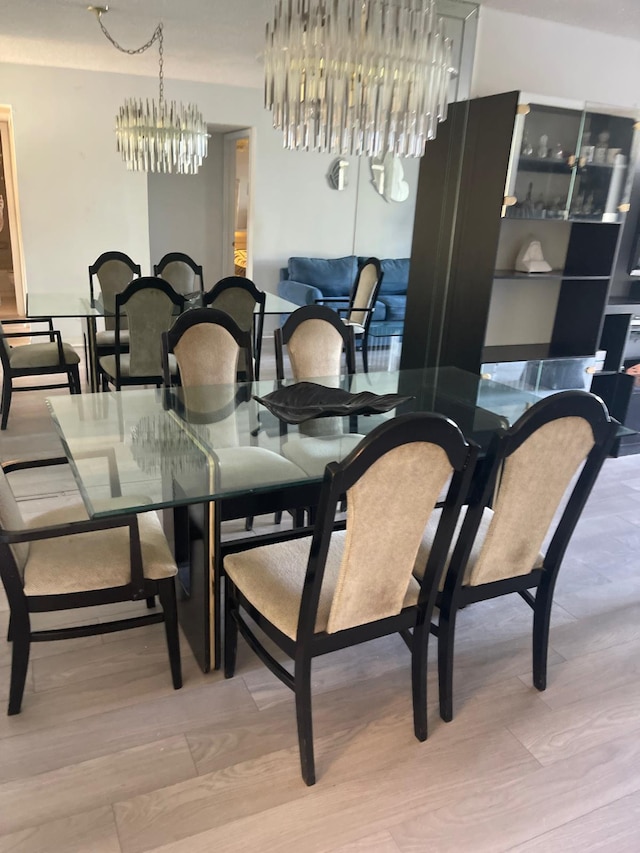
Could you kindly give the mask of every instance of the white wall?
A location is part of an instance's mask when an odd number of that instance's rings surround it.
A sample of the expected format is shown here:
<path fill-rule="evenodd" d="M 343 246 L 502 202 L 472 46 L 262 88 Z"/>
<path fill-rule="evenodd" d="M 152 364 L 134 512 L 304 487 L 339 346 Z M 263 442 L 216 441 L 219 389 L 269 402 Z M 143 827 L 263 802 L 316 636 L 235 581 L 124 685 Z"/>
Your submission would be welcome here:
<path fill-rule="evenodd" d="M 482 96 L 512 90 L 521 90 L 528 93 L 635 108 L 640 105 L 640 42 L 593 31 L 500 11 L 481 6 L 471 96 Z M 602 14 L 606 16 L 606 3 L 602 3 Z"/>
<path fill-rule="evenodd" d="M 205 288 L 210 286 L 222 276 L 222 238 L 223 154 L 222 135 L 212 131 L 209 142 L 209 152 L 198 174 L 185 176 L 149 173 L 148 178 L 148 207 L 151 262 L 156 264 L 164 254 L 174 251 L 184 252 L 202 265 Z"/>

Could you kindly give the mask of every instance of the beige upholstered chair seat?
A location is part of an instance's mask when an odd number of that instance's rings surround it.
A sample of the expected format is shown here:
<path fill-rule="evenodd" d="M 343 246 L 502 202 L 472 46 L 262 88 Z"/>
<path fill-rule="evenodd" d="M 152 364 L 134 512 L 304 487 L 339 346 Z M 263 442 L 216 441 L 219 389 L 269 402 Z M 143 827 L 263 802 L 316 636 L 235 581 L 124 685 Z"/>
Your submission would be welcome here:
<path fill-rule="evenodd" d="M 494 514 L 491 508 L 485 507 L 477 534 L 474 540 L 464 574 L 463 585 L 474 585 L 474 571 L 486 540 Z M 421 578 L 432 547 L 435 534 L 441 513 L 440 509 L 436 510 L 429 519 L 418 553 L 414 569 L 414 573 L 417 577 Z M 466 513 L 466 506 L 461 513 L 447 558 L 439 586 L 440 592 L 443 589 L 453 550 L 462 526 Z M 539 553 L 533 566 L 513 566 L 512 576 L 524 575 L 535 569 L 543 567 L 544 554 Z M 485 578 L 475 579 L 476 583 L 483 583 Z"/>
<path fill-rule="evenodd" d="M 12 348 L 10 354 L 10 364 L 12 368 L 21 369 L 30 368 L 49 367 L 59 365 L 59 352 L 57 343 L 50 342 L 46 343 L 34 343 Z M 63 343 L 62 347 L 65 364 L 78 364 L 81 358 L 71 345 Z"/>
<path fill-rule="evenodd" d="M 364 436 L 356 433 L 333 436 L 305 436 L 295 435 L 290 437 L 284 444 L 282 448 L 283 455 L 302 469 L 310 476 L 322 476 L 326 465 L 332 461 L 341 461 L 360 443 Z"/>
<path fill-rule="evenodd" d="M 225 570 L 240 590 L 270 622 L 291 639 L 296 637 L 300 604 L 311 544 L 311 536 L 270 545 L 227 556 L 224 561 Z M 346 531 L 333 532 L 329 550 L 315 627 L 316 633 L 326 630 L 346 541 Z M 411 577 L 402 607 L 416 605 L 419 593 L 419 583 Z"/>
<path fill-rule="evenodd" d="M 226 490 L 242 490 L 252 487 L 258 488 L 277 483 L 286 483 L 304 479 L 304 472 L 292 462 L 284 458 L 278 454 L 265 448 L 255 447 L 229 447 L 216 450 L 217 461 L 217 471 L 221 487 Z"/>
<path fill-rule="evenodd" d="M 55 595 L 116 587 L 130 582 L 129 527 L 118 527 L 102 530 L 30 542 L 24 573 L 24 591 L 27 596 Z M 138 514 L 138 520 L 145 577 L 156 580 L 173 576 L 178 572 L 156 512 Z M 28 528 L 49 526 L 87 519 L 87 514 L 83 505 L 79 503 L 44 513 L 30 520 Z"/>
<path fill-rule="evenodd" d="M 99 362 L 102 370 L 110 376 L 116 377 L 116 356 L 114 355 L 100 357 Z M 120 371 L 122 376 L 130 376 L 130 356 L 127 352 L 120 355 Z M 172 375 L 177 375 L 177 363 L 173 355 L 169 355 L 169 368 Z"/>
<path fill-rule="evenodd" d="M 99 347 L 115 346 L 115 330 L 103 330 L 96 333 L 96 345 Z M 129 331 L 121 329 L 120 336 L 120 341 L 122 345 L 129 345 Z"/>

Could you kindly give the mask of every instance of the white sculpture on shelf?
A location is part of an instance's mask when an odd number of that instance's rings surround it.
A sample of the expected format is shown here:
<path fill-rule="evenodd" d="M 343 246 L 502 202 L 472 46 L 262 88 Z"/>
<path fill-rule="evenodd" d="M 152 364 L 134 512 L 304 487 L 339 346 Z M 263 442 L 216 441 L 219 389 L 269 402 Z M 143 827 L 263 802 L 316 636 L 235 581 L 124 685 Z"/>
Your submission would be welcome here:
<path fill-rule="evenodd" d="M 540 241 L 534 238 L 528 238 L 521 248 L 517 256 L 515 264 L 515 270 L 528 273 L 544 273 L 549 272 L 553 269 L 544 258 Z"/>

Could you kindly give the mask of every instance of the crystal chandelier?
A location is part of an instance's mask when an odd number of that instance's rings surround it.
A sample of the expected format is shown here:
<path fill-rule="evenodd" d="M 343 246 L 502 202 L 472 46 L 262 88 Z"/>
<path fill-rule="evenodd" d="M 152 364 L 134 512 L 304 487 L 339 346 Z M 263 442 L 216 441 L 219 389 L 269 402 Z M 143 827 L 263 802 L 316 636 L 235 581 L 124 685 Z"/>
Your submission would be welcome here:
<path fill-rule="evenodd" d="M 127 49 L 118 44 L 106 29 L 102 21 L 102 15 L 108 11 L 108 7 L 89 6 L 109 42 L 122 52 L 132 55 L 143 53 L 157 41 L 159 48 L 159 101 L 127 98 L 116 117 L 116 145 L 128 169 L 134 171 L 185 174 L 196 174 L 208 152 L 208 137 L 206 123 L 196 105 L 164 101 L 163 51 L 163 24 L 159 23 L 148 42 L 136 49 Z"/>
<path fill-rule="evenodd" d="M 442 34 L 442 20 L 436 15 L 435 0 L 277 0 L 272 25 L 267 24 L 265 59 L 265 106 L 273 112 L 273 126 L 283 132 L 285 148 L 349 155 L 383 156 L 388 153 L 401 156 L 422 157 L 426 141 L 436 137 L 437 124 L 447 116 L 449 82 L 455 70 L 452 66 L 452 42 Z"/>

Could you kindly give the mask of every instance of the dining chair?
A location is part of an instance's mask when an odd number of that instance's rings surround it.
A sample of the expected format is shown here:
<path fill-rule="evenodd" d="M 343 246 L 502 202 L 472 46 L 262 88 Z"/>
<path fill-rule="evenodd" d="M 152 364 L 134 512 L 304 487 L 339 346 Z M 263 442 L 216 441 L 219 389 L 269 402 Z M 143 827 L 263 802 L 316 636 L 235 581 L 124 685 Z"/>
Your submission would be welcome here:
<path fill-rule="evenodd" d="M 285 377 L 284 350 L 286 346 L 293 377 L 297 381 L 322 378 L 336 379 L 344 373 L 342 362 L 343 351 L 345 356 L 347 374 L 355 374 L 355 348 L 353 327 L 343 323 L 333 309 L 320 305 L 301 306 L 288 317 L 282 327 L 275 329 L 274 338 L 277 378 L 282 381 Z"/>
<path fill-rule="evenodd" d="M 540 692 L 546 689 L 549 630 L 555 584 L 568 544 L 604 461 L 616 436 L 618 423 L 611 419 L 602 401 L 594 395 L 583 391 L 566 391 L 554 394 L 536 403 L 509 429 L 494 438 L 486 465 L 487 474 L 473 501 L 466 509 L 446 571 L 441 580 L 438 600 L 439 620 L 431 629 L 438 636 L 438 663 L 441 718 L 447 722 L 453 718 L 453 675 L 455 630 L 458 610 L 473 603 L 517 592 L 533 610 L 533 684 Z M 418 578 L 433 545 L 435 528 L 427 527 L 417 558 L 415 572 Z"/>
<path fill-rule="evenodd" d="M 113 353 L 115 345 L 115 300 L 116 294 L 121 293 L 132 280 L 141 275 L 141 266 L 137 264 L 125 253 L 118 251 L 108 251 L 100 255 L 88 269 L 91 300 L 93 305 L 96 300 L 96 294 L 94 288 L 94 275 L 97 280 L 103 305 L 106 312 L 104 319 L 105 329 L 96 333 L 95 345 L 97 354 L 101 355 Z M 128 344 L 128 337 L 125 331 L 126 325 L 121 325 L 121 345 Z"/>
<path fill-rule="evenodd" d="M 220 280 L 208 291 L 203 295 L 203 305 L 224 311 L 231 316 L 242 330 L 250 332 L 253 338 L 253 349 L 255 366 L 252 373 L 259 381 L 265 310 L 266 294 L 257 288 L 251 280 L 241 276 L 229 276 Z"/>
<path fill-rule="evenodd" d="M 174 358 L 177 365 L 177 381 L 181 387 L 180 413 L 196 435 L 215 450 L 215 475 L 221 489 L 236 491 L 249 475 L 256 484 L 297 481 L 302 473 L 293 463 L 279 454 L 257 445 L 255 403 L 248 399 L 249 421 L 247 428 L 250 444 L 244 444 L 240 439 L 237 418 L 238 395 L 248 394 L 250 386 L 236 387 L 239 357 L 248 352 L 246 382 L 252 382 L 251 331 L 241 329 L 228 313 L 214 308 L 194 308 L 182 314 L 162 337 L 163 347 L 164 384 L 167 391 L 172 385 L 172 370 L 169 359 Z M 246 530 L 252 529 L 253 516 L 245 519 Z"/>
<path fill-rule="evenodd" d="M 163 375 L 165 388 L 172 387 L 172 377 L 176 375 L 175 365 L 177 365 L 177 380 L 184 390 L 185 406 L 195 412 L 199 408 L 196 395 L 198 388 L 215 385 L 234 385 L 237 381 L 238 362 L 242 351 L 251 353 L 252 343 L 250 331 L 241 329 L 232 317 L 224 311 L 210 308 L 195 308 L 180 314 L 169 330 L 162 334 Z M 251 356 L 247 359 L 248 381 L 253 381 Z M 175 361 L 173 368 L 170 360 L 172 354 Z"/>
<path fill-rule="evenodd" d="M 160 387 L 163 381 L 162 335 L 171 325 L 175 314 L 183 311 L 185 298 L 176 292 L 167 281 L 155 277 L 142 277 L 131 282 L 122 293 L 116 295 L 115 334 L 115 353 L 99 358 L 103 391 L 111 382 L 118 391 L 123 385 L 142 384 L 154 384 Z M 128 351 L 121 344 L 121 331 L 123 322 L 127 323 L 129 331 Z M 170 356 L 171 367 L 175 372 L 175 363 Z"/>
<path fill-rule="evenodd" d="M 10 608 L 8 640 L 12 643 L 12 655 L 8 715 L 18 714 L 21 708 L 32 642 L 46 642 L 120 631 L 150 623 L 164 622 L 174 689 L 182 686 L 176 599 L 174 580 L 177 568 L 156 513 L 124 514 L 102 519 L 89 519 L 81 502 L 46 511 L 25 523 L 6 475 L 12 472 L 68 463 L 63 457 L 2 464 L 0 472 L 0 573 Z M 157 593 L 163 611 L 98 623 L 33 630 L 30 614 L 147 599 L 148 604 Z"/>
<path fill-rule="evenodd" d="M 354 330 L 356 340 L 360 341 L 364 371 L 368 372 L 369 368 L 368 357 L 368 347 L 369 331 L 375 309 L 375 305 L 384 275 L 381 268 L 381 263 L 378 258 L 370 257 L 359 266 L 355 281 L 349 299 L 349 304 L 347 308 L 335 308 L 345 323 Z M 322 304 L 345 301 L 343 297 L 324 297 L 317 303 Z"/>
<path fill-rule="evenodd" d="M 36 331 L 6 332 L 3 326 L 24 325 L 26 320 L 19 319 L 0 320 L 0 360 L 3 371 L 2 395 L 0 402 L 2 417 L 0 428 L 6 431 L 13 391 L 47 390 L 67 386 L 72 394 L 81 394 L 79 371 L 80 357 L 71 345 L 63 342 L 59 331 L 55 329 L 51 318 L 32 318 L 27 321 L 30 326 L 39 323 L 47 323 L 47 330 Z M 30 386 L 13 385 L 14 380 L 24 378 L 50 375 L 66 374 L 66 381 L 62 383 L 29 385 Z M 24 344 L 14 347 L 10 346 L 9 339 L 45 338 L 45 342 Z"/>
<path fill-rule="evenodd" d="M 187 254 L 180 252 L 172 252 L 164 255 L 158 263 L 153 266 L 154 276 L 160 277 L 171 284 L 175 291 L 188 298 L 189 297 L 204 292 L 203 271 L 202 265 L 198 264 Z"/>
<path fill-rule="evenodd" d="M 477 453 L 453 422 L 438 414 L 408 414 L 378 425 L 344 461 L 326 466 L 314 532 L 281 542 L 226 555 L 223 562 L 227 580 L 225 602 L 225 677 L 235 675 L 238 630 L 265 665 L 294 692 L 302 775 L 307 786 L 315 783 L 312 719 L 311 666 L 316 656 L 383 636 L 414 629 L 411 647 L 414 733 L 421 742 L 427 738 L 426 673 L 429 629 L 437 588 L 460 509 L 468 490 Z M 422 534 L 442 490 L 448 485 L 434 541 L 420 582 L 413 577 L 412 570 Z M 294 662 L 291 674 L 264 645 L 253 625 Z M 346 530 L 333 531 L 336 507 L 346 492 L 348 499 Z"/>

